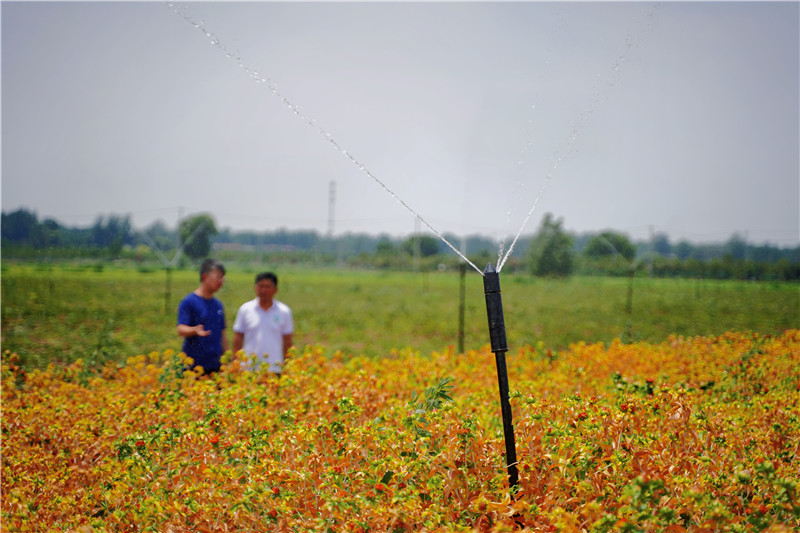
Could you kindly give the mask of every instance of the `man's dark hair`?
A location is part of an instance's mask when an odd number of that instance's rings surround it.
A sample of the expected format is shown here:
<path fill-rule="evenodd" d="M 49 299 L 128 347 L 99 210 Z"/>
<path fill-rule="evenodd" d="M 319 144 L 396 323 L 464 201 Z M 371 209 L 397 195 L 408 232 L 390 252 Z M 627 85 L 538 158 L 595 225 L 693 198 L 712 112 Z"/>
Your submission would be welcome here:
<path fill-rule="evenodd" d="M 212 271 L 217 270 L 221 272 L 224 277 L 226 272 L 224 267 L 222 263 L 213 259 L 209 258 L 204 260 L 201 264 L 200 269 L 200 281 L 202 282 L 204 274 L 210 273 Z"/>
<path fill-rule="evenodd" d="M 256 275 L 255 280 L 256 285 L 262 280 L 267 279 L 273 282 L 276 287 L 278 286 L 278 278 L 274 273 L 270 272 L 263 272 Z"/>

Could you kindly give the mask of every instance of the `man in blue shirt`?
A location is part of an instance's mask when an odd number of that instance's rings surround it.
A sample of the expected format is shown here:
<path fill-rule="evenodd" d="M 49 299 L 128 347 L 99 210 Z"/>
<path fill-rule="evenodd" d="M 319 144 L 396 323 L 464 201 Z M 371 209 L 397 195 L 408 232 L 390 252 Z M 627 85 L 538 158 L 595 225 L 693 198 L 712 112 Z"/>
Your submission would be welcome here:
<path fill-rule="evenodd" d="M 223 305 L 214 295 L 222 287 L 225 277 L 225 270 L 223 264 L 213 259 L 205 259 L 200 268 L 200 284 L 198 288 L 183 299 L 179 305 L 177 331 L 179 336 L 184 337 L 183 352 L 193 360 L 192 368 L 201 367 L 204 373 L 210 373 L 218 371 L 221 365 L 221 355 L 229 349 L 225 330 L 226 326 Z"/>

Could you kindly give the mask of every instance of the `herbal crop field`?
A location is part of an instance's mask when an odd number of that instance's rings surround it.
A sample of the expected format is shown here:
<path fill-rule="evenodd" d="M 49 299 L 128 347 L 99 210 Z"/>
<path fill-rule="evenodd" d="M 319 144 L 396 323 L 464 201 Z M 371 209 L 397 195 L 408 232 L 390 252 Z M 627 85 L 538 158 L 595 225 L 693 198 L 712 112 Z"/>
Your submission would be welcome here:
<path fill-rule="evenodd" d="M 600 278 L 542 280 L 514 274 L 501 275 L 509 347 L 508 367 L 520 483 L 516 491 L 508 488 L 495 361 L 490 350 L 481 276 L 469 272 L 465 279 L 464 354 L 457 351 L 460 280 L 457 272 L 405 273 L 293 269 L 280 273 L 279 297 L 295 310 L 296 345 L 282 378 L 244 371 L 228 353 L 221 373 L 205 378 L 186 373 L 174 324 L 178 300 L 198 285 L 195 271 L 149 272 L 110 266 L 37 266 L 2 263 L 2 451 L 0 527 L 4 531 L 684 531 L 794 531 L 800 527 L 800 460 L 800 293 L 796 284 Z M 253 271 L 231 268 L 220 294 L 231 326 L 237 305 L 253 297 Z"/>
<path fill-rule="evenodd" d="M 282 379 L 240 370 L 236 360 L 227 362 L 220 374 L 202 378 L 183 374 L 180 353 L 155 352 L 93 369 L 81 362 L 25 371 L 14 354 L 4 353 L 2 368 L 2 527 L 4 531 L 606 531 L 796 531 L 800 524 L 799 473 L 800 431 L 800 329 L 776 335 L 731 332 L 715 336 L 670 337 L 659 343 L 577 343 L 559 352 L 524 346 L 507 354 L 520 483 L 514 494 L 508 488 L 493 355 L 484 348 L 467 352 L 395 350 L 380 358 L 345 354 L 311 346 L 293 354 Z"/>

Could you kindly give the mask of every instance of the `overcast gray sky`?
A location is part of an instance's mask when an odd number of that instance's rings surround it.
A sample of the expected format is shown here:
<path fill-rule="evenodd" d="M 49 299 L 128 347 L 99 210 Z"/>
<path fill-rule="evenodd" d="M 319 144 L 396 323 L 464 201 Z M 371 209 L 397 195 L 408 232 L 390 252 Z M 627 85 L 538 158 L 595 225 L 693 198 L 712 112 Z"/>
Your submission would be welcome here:
<path fill-rule="evenodd" d="M 2 2 L 2 207 L 5 213 L 23 206 L 71 226 L 89 226 L 99 214 L 129 214 L 138 229 L 158 219 L 173 227 L 180 213 L 212 212 L 219 227 L 263 231 L 279 228 L 328 230 L 330 182 L 335 182 L 334 232 L 414 233 L 416 218 L 375 181 L 374 176 L 438 231 L 511 238 L 535 204 L 536 208 L 523 233 L 533 233 L 547 211 L 561 218 L 569 231 L 621 230 L 636 239 L 647 238 L 651 227 L 676 241 L 725 242 L 735 231 L 752 242 L 794 246 L 800 242 L 799 2 L 625 3 L 524 2 L 418 3 L 181 3 L 55 2 Z"/>

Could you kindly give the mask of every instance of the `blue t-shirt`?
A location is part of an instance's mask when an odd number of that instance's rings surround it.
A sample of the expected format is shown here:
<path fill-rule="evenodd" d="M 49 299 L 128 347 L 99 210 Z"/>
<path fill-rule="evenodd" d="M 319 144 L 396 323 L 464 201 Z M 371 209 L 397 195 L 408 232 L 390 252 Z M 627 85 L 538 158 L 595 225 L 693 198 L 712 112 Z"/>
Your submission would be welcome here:
<path fill-rule="evenodd" d="M 183 352 L 194 360 L 194 366 L 201 365 L 205 371 L 219 370 L 221 364 L 220 360 L 222 353 L 222 334 L 226 326 L 222 302 L 215 298 L 206 299 L 191 292 L 181 302 L 178 309 L 178 324 L 193 326 L 203 324 L 205 329 L 211 331 L 210 335 L 204 337 L 198 336 L 193 336 L 185 338 L 183 346 Z"/>

